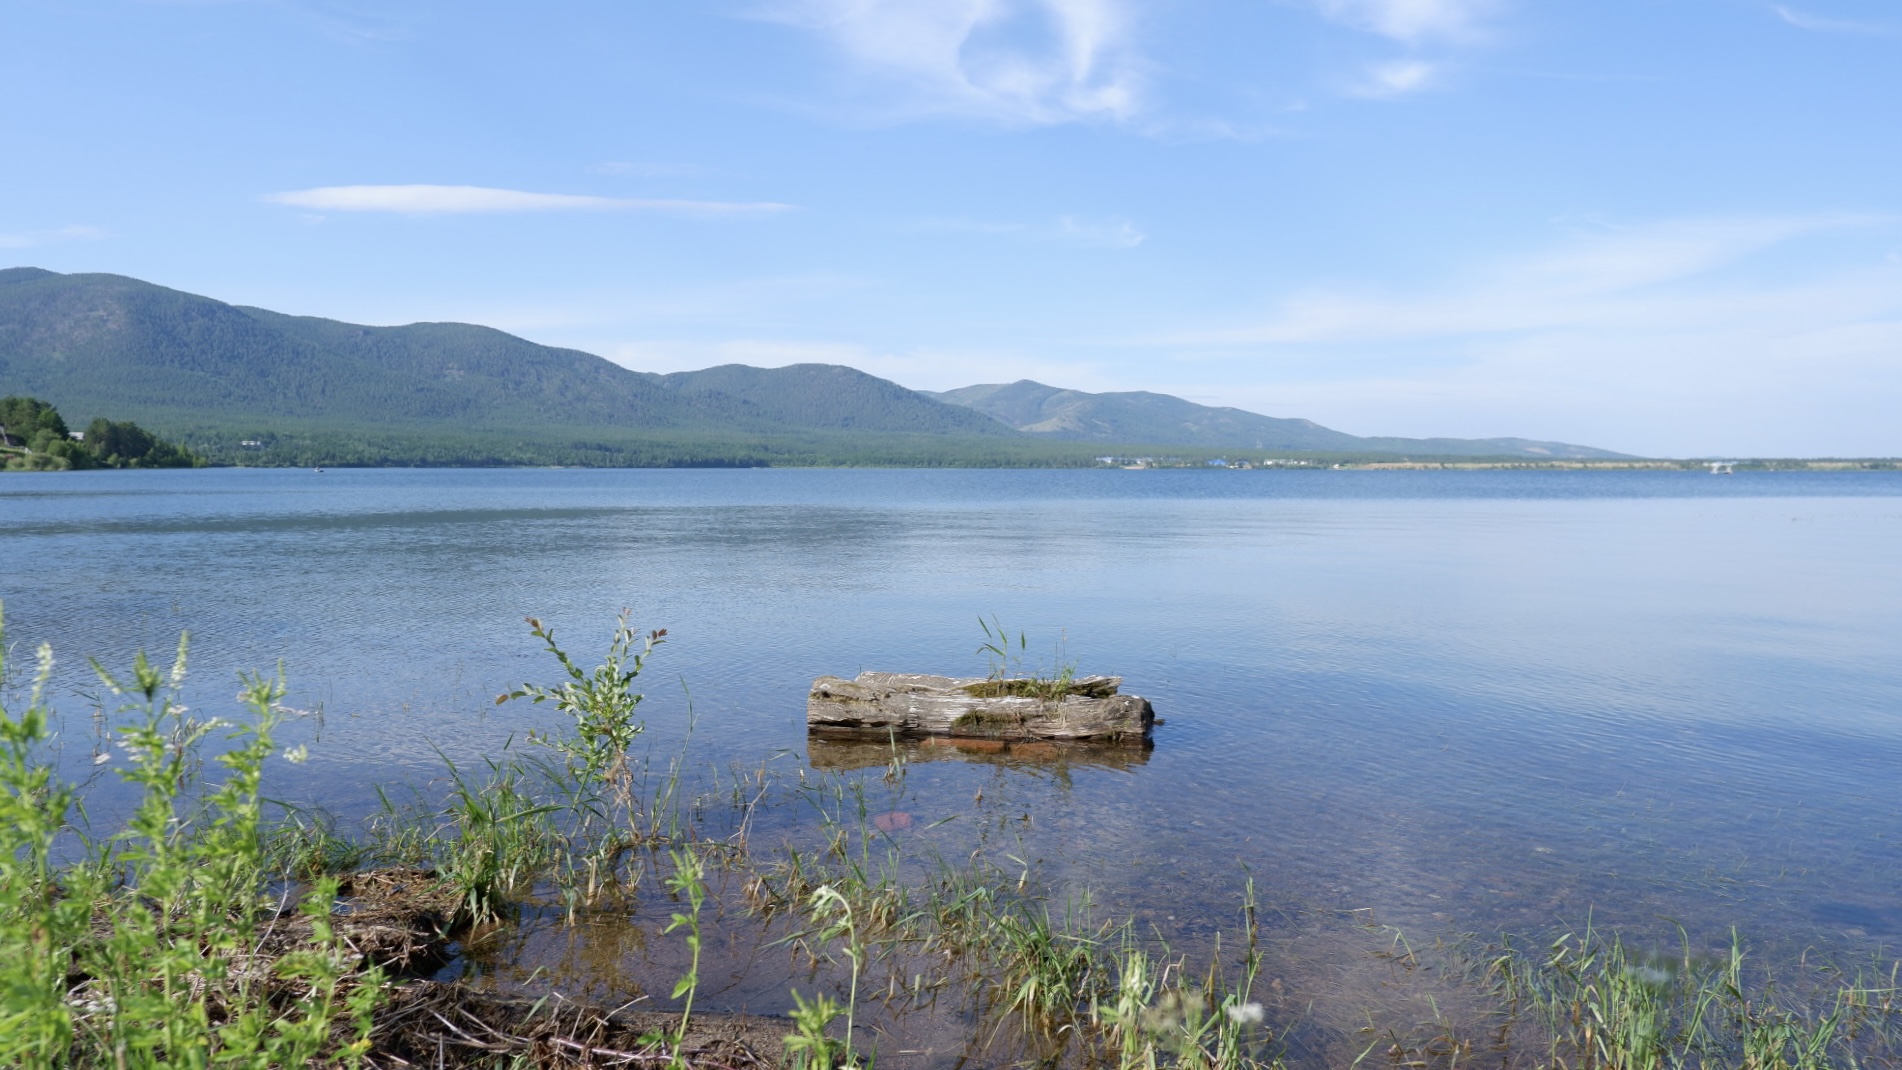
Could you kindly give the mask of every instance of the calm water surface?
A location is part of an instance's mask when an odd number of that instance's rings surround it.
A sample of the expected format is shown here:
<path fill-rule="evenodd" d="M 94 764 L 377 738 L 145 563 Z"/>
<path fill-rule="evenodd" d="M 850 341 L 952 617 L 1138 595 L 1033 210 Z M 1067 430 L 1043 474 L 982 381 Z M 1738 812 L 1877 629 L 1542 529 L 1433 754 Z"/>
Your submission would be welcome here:
<path fill-rule="evenodd" d="M 204 712 L 228 709 L 236 671 L 285 664 L 296 705 L 323 711 L 309 764 L 273 771 L 280 793 L 350 813 L 369 804 L 371 784 L 435 777 L 438 749 L 463 760 L 499 747 L 544 714 L 489 702 L 503 688 L 552 674 L 521 618 L 538 615 L 591 663 L 621 606 L 672 636 L 653 662 L 645 709 L 657 748 L 677 743 L 689 699 L 700 719 L 692 754 L 705 767 L 834 761 L 806 746 L 803 697 L 813 676 L 881 669 L 981 674 L 979 615 L 1030 633 L 1032 658 L 1121 675 L 1165 717 L 1151 752 L 1124 763 L 1009 767 L 953 760 L 917 764 L 909 786 L 919 825 L 969 810 L 979 788 L 1021 811 L 1021 847 L 1050 871 L 1179 934 L 1231 917 L 1244 866 L 1288 916 L 1353 912 L 1414 931 L 1539 932 L 1584 920 L 1658 934 L 1681 921 L 1699 940 L 1720 941 L 1734 923 L 1765 948 L 1880 953 L 1902 929 L 1902 476 L 1891 473 L 1736 474 L 1551 472 L 213 471 L 10 476 L 0 481 L 0 593 L 15 644 L 52 643 L 61 657 L 61 708 L 84 714 L 87 655 L 115 663 L 192 633 L 192 703 Z"/>

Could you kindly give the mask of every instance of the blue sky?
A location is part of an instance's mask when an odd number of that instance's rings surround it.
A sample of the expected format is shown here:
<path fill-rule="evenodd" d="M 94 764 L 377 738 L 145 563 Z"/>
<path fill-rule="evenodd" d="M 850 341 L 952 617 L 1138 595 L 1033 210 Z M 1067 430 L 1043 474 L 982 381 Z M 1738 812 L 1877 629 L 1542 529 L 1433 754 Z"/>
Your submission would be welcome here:
<path fill-rule="evenodd" d="M 841 362 L 926 390 L 1027 377 L 1088 390 L 1151 389 L 1368 434 L 1541 437 L 1651 454 L 1883 455 L 1902 453 L 1902 10 L 1896 0 L 1594 0 L 773 0 L 527 4 L 283 0 L 7 0 L 0 26 L 0 262 L 126 274 L 227 300 L 365 323 L 470 320 L 659 372 L 726 363 Z"/>

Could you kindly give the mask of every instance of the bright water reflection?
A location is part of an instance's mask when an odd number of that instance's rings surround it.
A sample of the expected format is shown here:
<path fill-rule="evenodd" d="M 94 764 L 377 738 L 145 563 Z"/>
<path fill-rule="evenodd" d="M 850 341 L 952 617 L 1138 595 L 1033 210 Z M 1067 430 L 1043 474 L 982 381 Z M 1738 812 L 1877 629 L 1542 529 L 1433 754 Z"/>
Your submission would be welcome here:
<path fill-rule="evenodd" d="M 550 667 L 520 621 L 530 613 L 552 623 L 577 653 L 593 654 L 620 606 L 672 633 L 648 684 L 653 739 L 664 752 L 678 739 L 688 692 L 701 721 L 695 752 L 706 765 L 805 760 L 803 693 L 812 676 L 874 668 L 977 672 L 980 613 L 1025 630 L 1046 660 L 1059 636 L 1082 670 L 1119 673 L 1167 719 L 1146 762 L 1049 768 L 923 763 L 911 775 L 919 824 L 966 810 L 979 787 L 1021 809 L 1025 850 L 1166 928 L 1188 933 L 1229 916 L 1245 865 L 1274 902 L 1307 912 L 1360 910 L 1413 930 L 1526 931 L 1582 920 L 1662 932 L 1669 917 L 1714 941 L 1734 922 L 1763 942 L 1867 952 L 1902 936 L 1902 660 L 1902 478 L 1892 474 L 1511 473 L 680 471 L 224 471 L 9 476 L 0 486 L 0 589 L 15 642 L 50 641 L 62 656 L 63 708 L 84 712 L 85 655 L 120 663 L 135 648 L 168 651 L 182 628 L 193 632 L 195 706 L 223 709 L 235 670 L 286 663 L 298 706 L 322 706 L 323 728 L 310 765 L 277 770 L 279 791 L 347 810 L 368 805 L 371 784 L 435 775 L 435 747 L 462 759 L 499 746 L 541 715 L 488 699 Z"/>

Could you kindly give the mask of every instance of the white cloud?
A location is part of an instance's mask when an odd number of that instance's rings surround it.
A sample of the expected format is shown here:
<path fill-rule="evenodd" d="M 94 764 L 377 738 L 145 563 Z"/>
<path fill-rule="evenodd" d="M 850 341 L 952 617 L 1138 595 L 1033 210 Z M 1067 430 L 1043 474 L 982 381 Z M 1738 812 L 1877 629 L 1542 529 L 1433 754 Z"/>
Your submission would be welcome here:
<path fill-rule="evenodd" d="M 89 226 L 69 226 L 49 230 L 26 232 L 0 233 L 0 248 L 11 249 L 23 249 L 74 241 L 98 240 L 107 236 L 107 232 L 101 228 Z"/>
<path fill-rule="evenodd" d="M 1374 64 L 1367 69 L 1364 79 L 1353 89 L 1356 95 L 1370 97 L 1391 97 L 1422 90 L 1432 86 L 1439 71 L 1437 65 L 1425 61 L 1408 59 Z"/>
<path fill-rule="evenodd" d="M 1806 30 L 1891 37 L 1902 36 L 1902 27 L 1883 24 L 1837 19 L 1820 16 L 1781 5 L 1772 5 L 1771 9 L 1786 23 Z"/>
<path fill-rule="evenodd" d="M 420 185 L 361 185 L 322 187 L 264 195 L 263 199 L 272 203 L 323 211 L 417 214 L 483 214 L 562 211 L 644 211 L 709 217 L 766 214 L 788 210 L 794 206 L 779 203 L 620 198 L 531 192 L 479 186 Z"/>
<path fill-rule="evenodd" d="M 1902 453 L 1902 430 L 1892 418 L 1902 402 L 1902 265 L 1863 249 L 1831 266 L 1791 270 L 1800 260 L 1775 255 L 1784 243 L 1876 236 L 1902 222 L 1894 218 L 1828 216 L 1668 221 L 1572 238 L 1551 249 L 1492 265 L 1456 284 L 1410 295 L 1320 289 L 1291 297 L 1261 323 L 1232 330 L 1186 334 L 1158 341 L 1185 358 L 1179 372 L 1273 385 L 1241 390 L 1201 383 L 1245 408 L 1306 417 L 1355 433 L 1558 438 L 1636 452 L 1661 454 L 1862 455 Z M 1755 270 L 1765 260 L 1782 270 Z"/>
<path fill-rule="evenodd" d="M 1481 35 L 1484 21 L 1499 6 L 1496 0 L 1317 0 L 1320 13 L 1333 21 L 1411 45 L 1434 41 L 1469 41 Z"/>
<path fill-rule="evenodd" d="M 1132 17 L 1123 0 L 784 0 L 761 11 L 761 17 L 806 29 L 822 37 L 862 69 L 908 88 L 907 99 L 886 103 L 903 111 L 974 116 L 1013 123 L 1042 125 L 1086 119 L 1125 120 L 1143 109 L 1142 67 L 1131 42 Z"/>

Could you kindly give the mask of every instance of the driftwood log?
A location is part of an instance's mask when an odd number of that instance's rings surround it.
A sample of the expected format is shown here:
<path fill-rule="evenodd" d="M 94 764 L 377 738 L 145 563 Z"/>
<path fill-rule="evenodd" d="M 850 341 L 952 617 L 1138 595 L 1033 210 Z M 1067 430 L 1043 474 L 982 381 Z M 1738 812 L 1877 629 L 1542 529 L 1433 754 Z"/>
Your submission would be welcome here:
<path fill-rule="evenodd" d="M 1011 740 L 1079 740 L 1138 745 L 1147 741 L 1154 722 L 1153 708 L 1145 698 L 1118 693 L 1122 678 L 1095 676 L 1069 680 L 1060 687 L 1049 681 L 962 679 L 930 675 L 866 672 L 851 680 L 827 676 L 815 680 L 808 699 L 808 730 L 823 733 L 919 735 Z"/>

